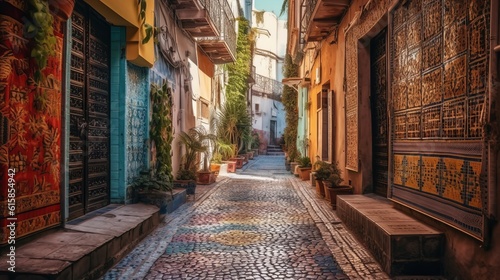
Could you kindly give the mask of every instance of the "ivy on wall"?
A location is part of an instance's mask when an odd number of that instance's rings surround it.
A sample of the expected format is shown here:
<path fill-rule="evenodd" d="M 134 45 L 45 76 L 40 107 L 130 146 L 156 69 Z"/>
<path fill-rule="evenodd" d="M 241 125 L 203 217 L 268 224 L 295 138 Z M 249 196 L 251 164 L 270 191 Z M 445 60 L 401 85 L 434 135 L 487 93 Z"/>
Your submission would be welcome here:
<path fill-rule="evenodd" d="M 47 0 L 32 0 L 27 2 L 27 17 L 25 18 L 24 31 L 24 36 L 27 38 L 32 40 L 33 44 L 31 51 L 31 56 L 35 61 L 37 65 L 34 75 L 34 80 L 38 83 L 42 81 L 44 77 L 41 71 L 46 67 L 49 56 L 54 56 L 56 53 L 56 39 L 53 27 L 54 19 L 49 10 L 49 5 Z"/>
<path fill-rule="evenodd" d="M 237 51 L 237 58 L 235 62 L 227 65 L 228 77 L 228 84 L 226 88 L 226 103 L 222 108 L 219 122 L 227 125 L 221 125 L 221 129 L 227 130 L 232 127 L 234 129 L 223 134 L 231 135 L 225 142 L 238 146 L 238 150 L 243 149 L 243 140 L 251 134 L 251 118 L 247 110 L 247 105 L 246 94 L 249 88 L 248 81 L 251 74 L 252 49 L 253 41 L 252 33 L 247 19 L 241 16 L 238 20 L 239 28 L 238 28 Z"/>
<path fill-rule="evenodd" d="M 284 132 L 285 149 L 288 154 L 288 156 L 291 161 L 295 160 L 299 157 L 299 153 L 297 149 L 297 138 L 298 116 L 298 94 L 296 90 L 286 85 L 283 87 L 282 102 L 285 108 L 286 120 L 286 126 Z M 284 67 L 283 69 L 285 77 L 296 77 L 298 74 L 298 65 L 294 63 L 291 56 L 288 53 L 285 58 Z"/>
<path fill-rule="evenodd" d="M 229 77 L 226 92 L 227 93 L 226 98 L 227 102 L 246 103 L 246 93 L 248 90 L 248 79 L 250 75 L 251 63 L 251 49 L 252 41 L 250 37 L 250 28 L 248 20 L 242 17 L 238 18 L 238 30 L 237 47 L 236 51 L 237 55 L 237 59 L 234 63 L 228 64 L 227 68 Z"/>
<path fill-rule="evenodd" d="M 173 179 L 172 170 L 172 149 L 173 133 L 172 114 L 173 102 L 171 89 L 165 81 L 161 86 L 153 83 L 151 86 L 152 116 L 150 123 L 150 136 L 152 143 L 156 148 L 156 155 L 157 159 L 155 168 L 158 175 L 166 175 L 171 183 Z"/>

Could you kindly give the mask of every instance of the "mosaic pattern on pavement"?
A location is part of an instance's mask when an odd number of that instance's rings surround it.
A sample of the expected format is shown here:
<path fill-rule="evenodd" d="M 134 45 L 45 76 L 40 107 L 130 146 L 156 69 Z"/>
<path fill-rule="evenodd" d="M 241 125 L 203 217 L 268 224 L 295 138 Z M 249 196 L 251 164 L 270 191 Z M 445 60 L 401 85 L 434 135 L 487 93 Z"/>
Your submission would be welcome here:
<path fill-rule="evenodd" d="M 103 279 L 366 279 L 387 279 L 387 277 L 359 243 L 344 229 L 334 212 L 324 207 L 311 191 L 308 182 L 298 180 L 284 170 L 284 160 L 282 156 L 259 156 L 256 160 L 250 161 L 243 169 L 212 186 L 207 193 L 197 197 L 197 201 L 186 203 L 173 213 L 168 215 L 163 223 L 118 264 L 105 275 Z"/>

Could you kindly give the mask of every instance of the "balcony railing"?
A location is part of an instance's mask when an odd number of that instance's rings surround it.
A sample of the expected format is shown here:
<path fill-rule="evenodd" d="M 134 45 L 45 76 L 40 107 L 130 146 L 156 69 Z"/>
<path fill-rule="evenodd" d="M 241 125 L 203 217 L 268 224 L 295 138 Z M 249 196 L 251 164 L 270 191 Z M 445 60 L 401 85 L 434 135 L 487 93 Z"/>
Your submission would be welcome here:
<path fill-rule="evenodd" d="M 256 92 L 267 95 L 270 98 L 281 101 L 281 96 L 283 89 L 283 85 L 279 81 L 257 74 L 254 73 L 253 76 L 255 82 L 252 88 L 254 92 Z"/>
<path fill-rule="evenodd" d="M 307 42 L 306 41 L 306 37 L 310 22 L 318 0 L 302 0 L 301 10 L 302 14 L 301 23 L 301 43 Z"/>
<path fill-rule="evenodd" d="M 235 61 L 236 51 L 236 41 L 235 20 L 230 6 L 227 0 L 172 0 L 173 6 L 184 30 L 185 30 L 197 41 L 199 45 L 212 60 L 215 64 L 231 62 Z"/>
<path fill-rule="evenodd" d="M 340 23 L 350 3 L 350 0 L 301 0 L 301 7 L 300 42 L 302 44 L 313 41 L 320 41 L 326 38 Z"/>
<path fill-rule="evenodd" d="M 197 41 L 213 59 L 217 63 L 225 63 L 235 61 L 236 49 L 236 41 L 235 20 L 231 8 L 226 0 L 202 0 L 201 2 L 207 10 L 218 31 L 218 35 L 216 36 L 196 37 Z M 217 46 L 217 42 L 223 43 L 227 49 L 227 51 L 221 51 Z"/>

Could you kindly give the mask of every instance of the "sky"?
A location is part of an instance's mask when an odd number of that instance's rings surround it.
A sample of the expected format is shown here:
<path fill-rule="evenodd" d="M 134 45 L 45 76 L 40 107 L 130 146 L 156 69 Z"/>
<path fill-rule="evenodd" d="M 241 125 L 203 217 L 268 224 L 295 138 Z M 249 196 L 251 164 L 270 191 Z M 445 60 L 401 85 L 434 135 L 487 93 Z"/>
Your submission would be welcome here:
<path fill-rule="evenodd" d="M 279 16 L 283 2 L 283 0 L 254 0 L 255 9 L 259 10 L 263 10 L 271 12 L 273 12 L 278 16 Z M 286 19 L 286 13 L 279 18 L 282 19 Z"/>

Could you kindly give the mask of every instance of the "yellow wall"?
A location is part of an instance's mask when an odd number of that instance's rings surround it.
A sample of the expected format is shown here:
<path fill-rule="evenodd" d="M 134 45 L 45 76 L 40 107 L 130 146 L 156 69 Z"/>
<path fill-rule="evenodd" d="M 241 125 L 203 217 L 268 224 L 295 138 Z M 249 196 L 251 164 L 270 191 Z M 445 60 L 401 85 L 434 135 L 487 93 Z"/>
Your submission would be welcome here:
<path fill-rule="evenodd" d="M 317 138 L 317 111 L 318 107 L 317 100 L 317 94 L 324 88 L 328 89 L 333 94 L 332 99 L 332 104 L 331 117 L 329 125 L 332 130 L 330 139 L 328 145 L 330 145 L 329 160 L 333 162 L 338 161 L 339 167 L 342 171 L 345 183 L 351 182 L 355 190 L 355 193 L 362 193 L 364 189 L 370 186 L 371 182 L 369 178 L 370 173 L 371 163 L 363 166 L 356 172 L 346 169 L 346 156 L 345 152 L 346 140 L 346 130 L 345 113 L 345 95 L 343 87 L 344 80 L 345 40 L 343 31 L 354 15 L 353 11 L 349 10 L 340 25 L 336 43 L 331 43 L 334 39 L 333 34 L 329 35 L 326 40 L 316 43 L 318 51 L 312 66 L 304 71 L 309 70 L 311 82 L 309 89 L 309 101 L 311 105 L 309 113 L 310 141 L 311 139 L 310 156 L 313 160 L 318 153 Z M 321 79 L 319 84 L 315 84 L 316 68 L 321 67 L 320 73 Z M 354 7 L 362 6 L 367 1 L 361 0 L 355 3 Z M 360 122 L 362 122 L 364 112 L 360 112 Z M 360 150 L 365 149 L 360 138 Z M 306 55 L 304 60 L 309 59 Z"/>
<path fill-rule="evenodd" d="M 136 1 L 97 0 L 84 0 L 98 12 L 105 17 L 107 21 L 115 25 L 126 27 L 126 37 L 127 42 L 126 51 L 126 57 L 128 61 L 142 67 L 152 67 L 155 61 L 154 50 L 154 38 L 151 38 L 148 43 L 142 44 L 141 42 L 145 34 L 138 17 L 139 8 Z M 154 1 L 148 1 L 146 11 L 146 23 L 154 27 Z"/>

